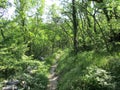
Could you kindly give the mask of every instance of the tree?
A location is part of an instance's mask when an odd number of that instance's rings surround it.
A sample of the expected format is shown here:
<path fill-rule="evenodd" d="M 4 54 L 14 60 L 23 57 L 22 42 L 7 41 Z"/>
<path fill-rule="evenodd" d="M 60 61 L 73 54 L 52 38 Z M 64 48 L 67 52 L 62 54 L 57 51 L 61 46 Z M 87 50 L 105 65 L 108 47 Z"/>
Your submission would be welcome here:
<path fill-rule="evenodd" d="M 72 0 L 72 15 L 73 23 L 72 21 L 73 25 L 73 36 L 74 50 L 74 51 L 76 55 L 78 51 L 78 47 L 77 43 L 78 45 L 77 38 L 77 31 L 78 33 L 77 25 L 78 27 L 77 23 L 78 25 L 76 14 L 77 14 L 76 9 L 76 3 L 75 5 L 76 1 L 74 0 Z"/>

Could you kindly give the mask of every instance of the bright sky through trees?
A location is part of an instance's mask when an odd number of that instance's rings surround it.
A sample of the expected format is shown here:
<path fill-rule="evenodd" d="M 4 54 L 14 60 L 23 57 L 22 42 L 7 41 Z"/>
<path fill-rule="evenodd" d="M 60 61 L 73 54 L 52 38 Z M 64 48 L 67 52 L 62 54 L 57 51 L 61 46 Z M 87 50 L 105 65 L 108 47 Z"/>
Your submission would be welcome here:
<path fill-rule="evenodd" d="M 49 20 L 47 20 L 48 18 L 47 17 L 48 17 L 49 10 L 52 4 L 56 4 L 56 6 L 59 6 L 60 5 L 60 1 L 59 0 L 45 0 L 45 9 L 44 9 L 44 13 L 42 17 L 44 19 L 44 22 L 50 21 Z M 49 19 L 50 19 L 50 18 Z"/>
<path fill-rule="evenodd" d="M 11 3 L 11 6 L 8 7 L 5 12 L 3 17 L 8 19 L 12 18 L 10 17 L 13 16 L 15 9 L 14 4 L 14 0 L 9 0 L 9 3 Z"/>
<path fill-rule="evenodd" d="M 45 21 L 47 17 L 47 14 L 49 11 L 50 6 L 53 4 L 59 5 L 60 4 L 59 0 L 45 0 L 45 6 L 44 13 L 42 17 Z M 14 0 L 9 0 L 9 3 L 11 3 L 11 6 L 7 8 L 3 17 L 9 19 L 11 19 L 12 16 L 14 16 L 15 7 L 14 2 Z M 35 9 L 34 11 L 36 11 Z"/>

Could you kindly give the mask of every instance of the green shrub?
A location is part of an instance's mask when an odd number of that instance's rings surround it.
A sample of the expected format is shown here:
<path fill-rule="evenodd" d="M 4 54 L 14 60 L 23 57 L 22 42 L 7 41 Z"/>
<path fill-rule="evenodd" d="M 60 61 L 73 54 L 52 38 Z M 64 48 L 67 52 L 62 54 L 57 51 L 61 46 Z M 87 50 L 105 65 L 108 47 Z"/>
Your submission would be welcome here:
<path fill-rule="evenodd" d="M 89 67 L 85 70 L 80 72 L 80 67 L 78 68 L 73 69 L 69 72 L 67 72 L 64 76 L 64 77 L 59 80 L 58 89 L 59 90 L 114 90 L 114 83 L 112 83 L 112 76 L 107 71 L 100 68 L 93 66 L 95 67 Z"/>
<path fill-rule="evenodd" d="M 27 83 L 27 84 L 31 89 L 32 90 L 46 90 L 48 81 L 47 75 L 48 73 L 48 67 L 43 63 L 45 62 L 41 62 L 36 60 L 32 60 L 32 58 L 24 55 L 20 61 L 19 59 L 19 63 L 17 60 L 13 59 L 10 58 L 10 60 L 9 58 L 7 62 L 6 63 L 5 60 L 2 60 L 5 62 L 3 62 L 0 64 L 3 66 L 0 66 L 0 72 L 1 70 L 0 77 L 4 78 L 3 79 L 2 81 L 1 79 L 1 83 L 3 80 L 8 80 L 15 79 L 19 80 L 21 82 L 23 81 Z M 20 89 L 24 87 L 20 86 L 19 86 Z"/>
<path fill-rule="evenodd" d="M 112 77 L 107 71 L 100 68 L 93 66 L 95 67 L 88 67 L 85 74 L 81 79 L 81 80 L 83 83 L 81 84 L 84 84 L 84 87 L 82 87 L 86 89 L 84 90 L 113 90 L 114 88 L 114 83 L 110 82 L 112 81 Z"/>
<path fill-rule="evenodd" d="M 59 75 L 58 86 L 58 90 L 114 90 L 115 88 L 115 82 L 113 82 L 113 75 L 112 77 L 111 72 L 106 69 L 107 65 L 108 67 L 109 55 L 104 52 L 102 53 L 101 51 L 101 53 L 93 51 L 78 53 L 78 55 L 74 56 L 69 54 L 69 50 L 67 53 L 65 53 L 59 62 L 57 70 L 57 72 Z"/>
<path fill-rule="evenodd" d="M 114 90 L 119 90 L 120 88 L 120 61 L 119 57 L 113 57 L 115 58 L 111 58 L 109 62 L 108 69 L 111 73 L 111 74 L 113 77 L 113 83 L 114 81 L 116 85 L 115 86 L 116 89 Z"/>
<path fill-rule="evenodd" d="M 31 75 L 27 73 L 28 74 L 25 73 L 21 75 L 16 78 L 22 83 L 23 81 L 27 84 L 25 85 L 31 89 L 29 90 L 46 90 L 47 89 L 48 79 L 46 76 L 40 73 L 35 73 Z M 19 86 L 19 89 L 23 88 L 23 86 Z"/>

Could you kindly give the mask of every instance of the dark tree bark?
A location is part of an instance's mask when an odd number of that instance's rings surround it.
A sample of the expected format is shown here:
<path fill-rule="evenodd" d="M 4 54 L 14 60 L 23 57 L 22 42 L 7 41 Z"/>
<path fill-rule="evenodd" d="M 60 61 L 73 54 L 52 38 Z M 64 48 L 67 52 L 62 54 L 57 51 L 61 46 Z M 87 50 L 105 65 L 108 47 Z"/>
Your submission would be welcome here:
<path fill-rule="evenodd" d="M 108 45 L 107 40 L 103 31 L 99 23 L 95 17 L 96 24 L 97 23 L 100 30 L 102 34 L 105 45 L 108 52 L 111 53 L 109 47 L 109 43 Z"/>
<path fill-rule="evenodd" d="M 104 1 L 102 0 L 88 0 L 90 1 L 94 1 L 98 3 L 102 3 Z"/>
<path fill-rule="evenodd" d="M 5 40 L 5 36 L 2 29 L 1 30 L 1 35 L 3 39 L 4 40 Z"/>
<path fill-rule="evenodd" d="M 110 18 L 111 19 L 109 15 L 108 16 L 108 11 L 106 7 L 104 7 L 103 10 L 104 13 L 108 22 L 110 22 Z"/>
<path fill-rule="evenodd" d="M 74 52 L 76 55 L 78 51 L 77 40 L 77 30 L 78 32 L 77 27 L 77 19 L 76 15 L 77 13 L 75 5 L 75 0 L 72 0 L 72 13 L 73 23 L 72 21 L 73 25 L 73 38 L 74 48 Z"/>

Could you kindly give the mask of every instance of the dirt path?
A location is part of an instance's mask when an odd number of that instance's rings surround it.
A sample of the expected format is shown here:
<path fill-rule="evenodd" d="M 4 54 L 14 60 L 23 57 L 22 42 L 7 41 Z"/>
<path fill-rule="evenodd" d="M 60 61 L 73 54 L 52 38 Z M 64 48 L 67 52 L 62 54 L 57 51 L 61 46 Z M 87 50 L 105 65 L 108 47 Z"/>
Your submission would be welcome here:
<path fill-rule="evenodd" d="M 58 76 L 56 74 L 56 69 L 58 64 L 58 60 L 59 60 L 62 54 L 57 54 L 56 59 L 55 57 L 56 62 L 52 65 L 50 71 L 50 75 L 48 76 L 49 80 L 48 89 L 46 90 L 57 90 L 57 85 L 58 81 L 56 80 L 58 80 Z"/>
<path fill-rule="evenodd" d="M 57 61 L 55 64 L 51 66 L 50 74 L 48 78 L 49 78 L 49 79 L 48 89 L 46 90 L 56 90 L 57 86 L 57 82 L 58 76 L 57 76 L 55 71 L 57 66 Z"/>

